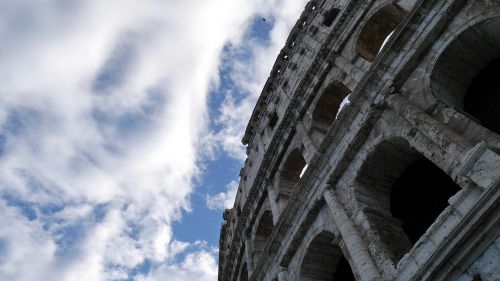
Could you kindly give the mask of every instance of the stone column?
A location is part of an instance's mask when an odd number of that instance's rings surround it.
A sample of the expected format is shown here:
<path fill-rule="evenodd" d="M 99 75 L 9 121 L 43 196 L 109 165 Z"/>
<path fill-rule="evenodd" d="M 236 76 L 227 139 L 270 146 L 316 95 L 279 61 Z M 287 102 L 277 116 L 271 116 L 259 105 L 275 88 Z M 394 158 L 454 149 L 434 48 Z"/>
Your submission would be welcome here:
<path fill-rule="evenodd" d="M 305 148 L 304 155 L 304 157 L 307 163 L 310 163 L 315 154 L 316 151 L 318 147 L 314 144 L 310 137 L 309 133 L 305 126 L 303 122 L 298 122 L 297 127 L 296 125 L 297 134 L 295 135 L 299 135 Z"/>
<path fill-rule="evenodd" d="M 462 163 L 464 156 L 470 154 L 474 146 L 471 142 L 443 124 L 412 103 L 405 97 L 399 94 L 391 94 L 385 99 L 385 103 L 389 108 L 397 113 L 407 121 L 419 132 L 438 146 L 448 157 L 448 162 L 453 162 Z M 451 173 L 451 178 L 456 178 L 460 167 L 456 167 Z"/>
<path fill-rule="evenodd" d="M 358 82 L 360 81 L 365 73 L 365 71 L 357 66 L 353 64 L 347 59 L 344 57 L 340 55 L 335 58 L 335 65 L 341 70 L 352 78 Z"/>
<path fill-rule="evenodd" d="M 279 267 L 278 272 L 278 281 L 289 281 L 288 273 L 287 268 L 283 267 Z"/>
<path fill-rule="evenodd" d="M 245 236 L 245 252 L 247 263 L 248 274 L 249 274 L 250 276 L 253 271 L 253 267 L 252 250 L 252 242 L 250 237 L 246 235 Z"/>
<path fill-rule="evenodd" d="M 267 182 L 269 183 L 266 183 L 268 194 L 269 206 L 270 204 L 273 220 L 273 224 L 276 224 L 280 215 L 280 209 L 278 205 L 279 195 L 273 188 L 272 182 Z"/>
<path fill-rule="evenodd" d="M 278 198 L 279 194 L 274 190 L 272 181 L 270 181 L 266 183 L 267 189 L 267 198 L 269 202 L 269 206 L 271 207 L 271 212 L 273 215 L 273 224 L 276 224 L 278 221 L 279 216 L 280 218 L 280 209 L 278 205 Z"/>
<path fill-rule="evenodd" d="M 326 189 L 323 194 L 323 195 L 328 206 L 333 215 L 335 223 L 351 256 L 354 263 L 355 269 L 362 281 L 382 281 L 380 274 L 374 262 L 371 257 L 368 249 L 354 225 L 350 219 L 341 202 L 339 202 L 331 189 Z"/>

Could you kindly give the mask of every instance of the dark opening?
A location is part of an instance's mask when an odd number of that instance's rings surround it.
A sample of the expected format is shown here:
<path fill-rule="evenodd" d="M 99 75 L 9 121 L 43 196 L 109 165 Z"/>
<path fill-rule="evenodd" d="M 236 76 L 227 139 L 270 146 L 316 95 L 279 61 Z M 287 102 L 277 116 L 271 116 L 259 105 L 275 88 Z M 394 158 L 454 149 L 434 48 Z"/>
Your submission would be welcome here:
<path fill-rule="evenodd" d="M 306 165 L 307 164 L 304 158 L 298 149 L 294 149 L 289 155 L 284 164 L 280 175 L 279 192 L 280 198 L 287 198 L 292 193 L 293 189 L 300 179 L 301 173 Z"/>
<path fill-rule="evenodd" d="M 478 119 L 483 126 L 500 135 L 500 81 L 499 77 L 500 71 L 500 57 L 490 63 L 478 73 L 472 81 L 467 91 L 464 101 L 464 107 L 465 111 Z"/>
<path fill-rule="evenodd" d="M 392 215 L 403 222 L 402 228 L 404 232 L 413 244 L 420 238 L 439 215 L 448 205 L 448 199 L 460 189 L 446 173 L 425 158 L 420 158 L 408 166 L 399 177 L 394 184 L 391 193 L 390 204 Z"/>
<path fill-rule="evenodd" d="M 270 128 L 274 128 L 275 124 L 276 125 L 279 118 L 276 112 L 271 112 L 273 113 L 270 113 L 268 117 L 269 119 L 269 120 L 268 124 Z"/>
<path fill-rule="evenodd" d="M 329 85 L 322 94 L 317 103 L 312 115 L 313 121 L 313 128 L 322 132 L 326 133 L 331 125 L 335 119 L 339 110 L 343 100 L 350 94 L 350 90 L 345 85 L 338 83 L 333 82 Z"/>
<path fill-rule="evenodd" d="M 257 262 L 263 250 L 272 231 L 273 227 L 273 220 L 272 215 L 270 211 L 265 211 L 262 216 L 258 224 L 256 231 L 254 243 L 254 247 L 253 256 L 254 262 Z"/>
<path fill-rule="evenodd" d="M 333 280 L 336 281 L 355 281 L 355 279 L 353 273 L 349 264 L 346 258 L 343 256 L 340 260 L 337 266 Z"/>
<path fill-rule="evenodd" d="M 340 10 L 335 8 L 332 8 L 331 10 L 327 12 L 324 16 L 325 17 L 323 23 L 323 25 L 328 26 L 328 27 L 332 25 L 333 22 L 337 16 Z"/>
<path fill-rule="evenodd" d="M 388 36 L 395 30 L 397 26 L 402 20 L 406 14 L 406 11 L 397 5 L 390 4 L 377 11 L 365 24 L 359 35 L 356 47 L 359 54 L 365 59 L 371 62 L 379 52 Z"/>
<path fill-rule="evenodd" d="M 321 95 L 316 104 L 312 116 L 312 121 L 310 135 L 314 143 L 318 145 L 322 142 L 330 127 L 334 121 L 346 98 L 351 92 L 347 86 L 337 82 L 333 82 L 327 86 L 325 90 Z"/>
<path fill-rule="evenodd" d="M 247 264 L 245 263 L 242 267 L 240 275 L 239 281 L 248 281 L 248 275 L 247 268 Z"/>
<path fill-rule="evenodd" d="M 470 281 L 481 281 L 483 280 L 481 276 L 482 275 L 478 273 L 474 275 L 472 280 Z"/>
<path fill-rule="evenodd" d="M 310 244 L 301 265 L 300 278 L 301 281 L 355 281 L 350 265 L 343 255 L 340 247 L 334 244 L 334 234 L 327 232 L 322 232 L 316 236 Z"/>

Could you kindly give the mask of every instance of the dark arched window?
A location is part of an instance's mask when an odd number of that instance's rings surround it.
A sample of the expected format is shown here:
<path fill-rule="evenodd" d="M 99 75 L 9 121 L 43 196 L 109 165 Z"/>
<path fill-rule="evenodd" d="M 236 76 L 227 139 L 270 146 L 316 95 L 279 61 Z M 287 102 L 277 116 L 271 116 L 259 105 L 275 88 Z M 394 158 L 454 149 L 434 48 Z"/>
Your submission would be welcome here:
<path fill-rule="evenodd" d="M 254 241 L 253 260 L 255 264 L 257 262 L 266 244 L 268 239 L 271 234 L 273 227 L 273 220 L 271 212 L 267 209 L 262 215 L 256 229 Z"/>
<path fill-rule="evenodd" d="M 448 175 L 427 159 L 422 157 L 407 166 L 395 182 L 392 187 L 390 199 L 390 206 L 392 215 L 402 221 L 402 228 L 412 244 L 413 244 L 420 238 L 439 215 L 448 205 L 448 199 L 461 189 Z"/>
<path fill-rule="evenodd" d="M 425 232 L 429 228 L 448 205 L 448 199 L 457 192 L 460 188 L 447 174 L 429 160 L 410 147 L 406 141 L 387 141 L 378 145 L 365 161 L 358 174 L 357 183 L 358 187 L 356 197 L 365 210 L 369 209 L 368 213 L 373 225 L 379 230 L 378 234 L 387 247 L 393 260 L 398 261 Z"/>
<path fill-rule="evenodd" d="M 307 252 L 302 261 L 300 272 L 300 281 L 355 281 L 354 275 L 348 262 L 343 255 L 340 247 L 334 244 L 334 235 L 326 231 L 317 235 L 309 245 L 307 249 Z"/>
<path fill-rule="evenodd" d="M 350 89 L 346 86 L 339 82 L 333 82 L 328 85 L 323 93 L 322 93 L 315 106 L 312 115 L 312 120 L 310 132 L 310 136 L 316 145 L 320 144 L 335 119 L 343 103 L 347 102 L 346 98 L 351 93 Z"/>
<path fill-rule="evenodd" d="M 471 116 L 486 128 L 500 135 L 500 81 L 498 74 L 500 70 L 500 32 L 498 32 L 500 24 L 500 17 L 495 17 L 476 24 L 459 34 L 457 38 L 449 43 L 434 65 L 431 77 L 431 90 L 435 96 L 450 106 Z"/>
<path fill-rule="evenodd" d="M 294 149 L 288 156 L 283 165 L 281 169 L 279 180 L 279 199 L 288 199 L 293 190 L 293 189 L 300 179 L 303 171 L 306 166 L 306 162 L 299 149 Z"/>
<path fill-rule="evenodd" d="M 464 98 L 464 110 L 476 118 L 481 124 L 495 133 L 500 134 L 500 81 L 499 77 L 500 71 L 500 57 L 491 62 L 485 67 L 473 78 Z"/>
<path fill-rule="evenodd" d="M 402 20 L 406 14 L 406 11 L 397 5 L 393 4 L 384 6 L 380 9 L 369 18 L 364 25 L 357 39 L 356 49 L 360 56 L 369 61 L 373 61 L 376 56 L 379 52 L 388 38 L 396 28 L 397 26 Z"/>
<path fill-rule="evenodd" d="M 325 13 L 324 18 L 323 25 L 330 27 L 335 20 L 337 16 L 340 11 L 338 8 L 332 8 L 332 9 Z"/>

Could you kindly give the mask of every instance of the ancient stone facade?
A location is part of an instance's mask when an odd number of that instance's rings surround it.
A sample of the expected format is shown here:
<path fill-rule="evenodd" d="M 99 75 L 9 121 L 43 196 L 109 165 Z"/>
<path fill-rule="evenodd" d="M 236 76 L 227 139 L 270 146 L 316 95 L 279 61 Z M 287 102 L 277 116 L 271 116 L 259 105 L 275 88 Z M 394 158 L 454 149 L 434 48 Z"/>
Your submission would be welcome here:
<path fill-rule="evenodd" d="M 241 178 L 234 207 L 225 211 L 220 240 L 219 281 L 372 280 L 500 280 L 499 192 L 500 182 L 500 0 L 352 0 L 314 0 L 309 2 L 290 35 L 275 64 L 254 110 L 243 139 L 248 156 L 240 174 Z"/>

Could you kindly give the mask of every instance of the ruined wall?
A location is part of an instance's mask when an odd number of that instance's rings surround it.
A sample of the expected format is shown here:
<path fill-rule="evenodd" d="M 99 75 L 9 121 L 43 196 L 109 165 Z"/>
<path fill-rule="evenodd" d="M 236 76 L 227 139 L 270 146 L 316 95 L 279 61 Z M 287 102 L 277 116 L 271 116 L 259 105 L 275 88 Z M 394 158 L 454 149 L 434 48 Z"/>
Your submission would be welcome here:
<path fill-rule="evenodd" d="M 316 0 L 308 3 L 277 59 L 254 110 L 243 139 L 248 157 L 240 173 L 240 182 L 234 208 L 225 211 L 220 240 L 219 281 L 273 280 L 285 281 L 304 280 L 500 280 L 499 196 L 500 192 L 500 65 L 500 0 L 340 1 Z"/>

